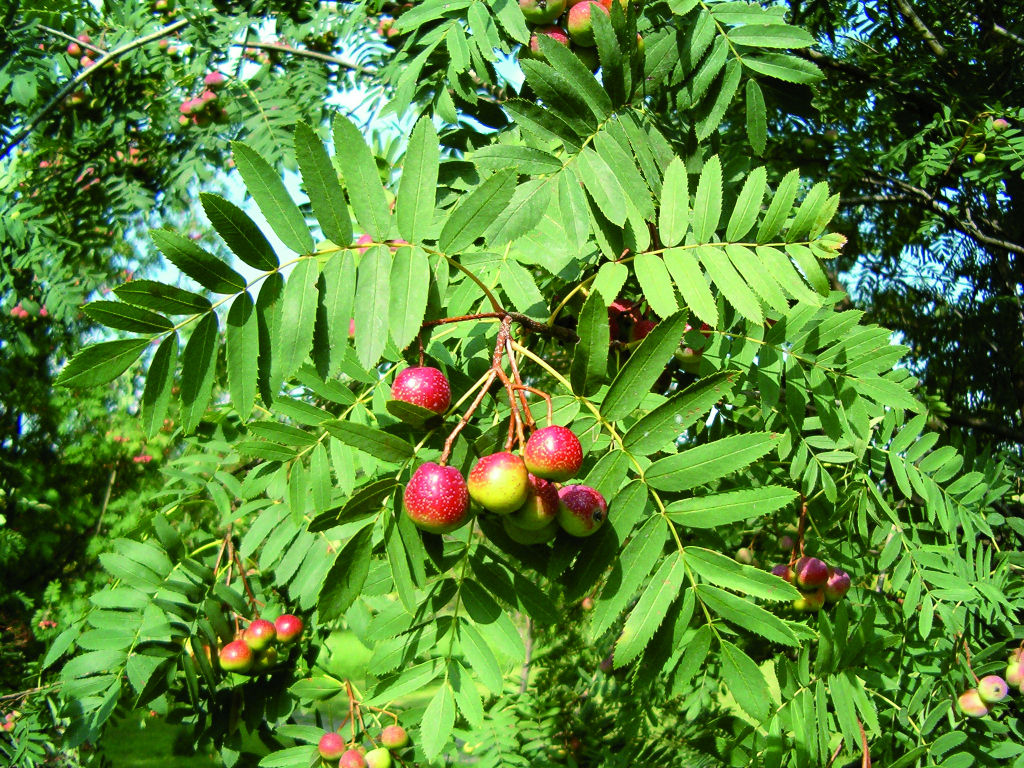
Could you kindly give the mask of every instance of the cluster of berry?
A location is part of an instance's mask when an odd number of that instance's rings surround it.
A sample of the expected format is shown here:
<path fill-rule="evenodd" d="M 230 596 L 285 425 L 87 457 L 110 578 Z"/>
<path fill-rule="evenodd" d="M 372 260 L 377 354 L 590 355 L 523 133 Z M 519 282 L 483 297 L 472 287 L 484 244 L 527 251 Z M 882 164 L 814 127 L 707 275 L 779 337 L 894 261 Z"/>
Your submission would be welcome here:
<path fill-rule="evenodd" d="M 833 604 L 842 599 L 850 589 L 851 581 L 849 574 L 842 569 L 830 566 L 817 557 L 800 557 L 794 564 L 780 564 L 773 567 L 771 573 L 780 577 L 797 587 L 804 594 L 792 603 L 792 609 L 803 612 L 816 612 L 821 610 L 826 603 Z"/>
<path fill-rule="evenodd" d="M 363 745 L 346 742 L 341 734 L 334 732 L 327 732 L 319 739 L 318 750 L 323 760 L 332 765 L 336 764 L 341 768 L 389 768 L 392 764 L 392 752 L 401 750 L 409 745 L 409 737 L 404 728 L 396 724 L 383 727 L 379 739 L 381 746 L 367 750 Z"/>
<path fill-rule="evenodd" d="M 180 108 L 179 124 L 183 127 L 192 124 L 202 127 L 208 125 L 212 120 L 221 123 L 228 121 L 228 113 L 226 108 L 219 103 L 218 91 L 226 85 L 228 79 L 223 73 L 215 71 L 207 74 L 204 78 L 203 84 L 205 88 L 198 96 L 187 99 L 181 103 Z"/>
<path fill-rule="evenodd" d="M 299 617 L 289 614 L 283 614 L 273 622 L 263 619 L 254 619 L 238 638 L 225 644 L 218 654 L 219 664 L 224 671 L 246 674 L 258 674 L 272 669 L 279 662 L 279 652 L 276 645 L 288 645 L 298 642 L 305 626 Z"/>
<path fill-rule="evenodd" d="M 978 680 L 977 686 L 966 691 L 958 697 L 958 706 L 963 713 L 972 717 L 982 717 L 988 714 L 992 706 L 1006 699 L 1012 687 L 1016 687 L 1020 693 L 1024 694 L 1024 648 L 1017 648 L 1010 656 L 1004 677 L 989 675 Z"/>

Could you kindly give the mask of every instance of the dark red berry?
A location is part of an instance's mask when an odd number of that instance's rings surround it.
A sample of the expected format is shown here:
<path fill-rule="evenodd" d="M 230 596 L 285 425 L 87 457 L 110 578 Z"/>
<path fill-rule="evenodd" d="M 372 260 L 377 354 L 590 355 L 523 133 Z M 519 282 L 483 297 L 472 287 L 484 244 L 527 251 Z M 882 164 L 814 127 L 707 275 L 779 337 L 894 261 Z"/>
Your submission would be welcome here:
<path fill-rule="evenodd" d="M 398 373 L 392 387 L 392 397 L 397 400 L 419 406 L 442 415 L 451 404 L 451 392 L 449 383 L 446 377 L 439 369 L 431 367 L 409 367 Z"/>
<path fill-rule="evenodd" d="M 458 469 L 448 466 L 444 467 L 432 462 L 427 462 L 419 467 L 414 473 L 405 489 L 403 508 L 412 522 L 422 529 L 434 533 L 445 533 L 457 529 L 469 520 L 469 496 L 466 483 Z"/>
<path fill-rule="evenodd" d="M 561 426 L 550 426 L 535 431 L 527 441 L 523 451 L 524 461 L 529 472 L 541 478 L 561 482 L 574 477 L 582 466 L 583 456 L 581 444 L 575 434 L 570 430 Z"/>

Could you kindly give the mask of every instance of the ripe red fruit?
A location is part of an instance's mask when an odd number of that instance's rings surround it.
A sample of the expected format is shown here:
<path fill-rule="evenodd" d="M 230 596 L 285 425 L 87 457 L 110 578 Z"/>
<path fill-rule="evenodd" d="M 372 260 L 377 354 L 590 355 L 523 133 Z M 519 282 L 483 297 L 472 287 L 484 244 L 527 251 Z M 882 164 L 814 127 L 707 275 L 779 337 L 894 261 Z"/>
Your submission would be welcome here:
<path fill-rule="evenodd" d="M 367 768 L 364 758 L 362 753 L 355 749 L 348 749 L 341 757 L 339 761 L 339 768 Z"/>
<path fill-rule="evenodd" d="M 958 706 L 963 713 L 971 717 L 982 717 L 988 714 L 989 710 L 981 698 L 977 689 L 970 689 L 961 694 L 958 700 Z"/>
<path fill-rule="evenodd" d="M 646 319 L 639 319 L 633 326 L 631 333 L 631 340 L 636 341 L 644 339 L 657 326 L 656 322 Z"/>
<path fill-rule="evenodd" d="M 82 55 L 82 49 L 77 42 L 69 43 L 66 50 L 69 55 L 76 58 Z"/>
<path fill-rule="evenodd" d="M 435 413 L 442 414 L 449 408 L 451 400 L 451 391 L 447 377 L 437 368 L 423 366 L 406 368 L 396 375 L 392 388 L 393 399 L 422 407 Z"/>
<path fill-rule="evenodd" d="M 276 639 L 276 631 L 275 624 L 264 619 L 256 619 L 250 623 L 243 633 L 243 639 L 250 648 L 255 651 L 262 651 L 268 648 Z"/>
<path fill-rule="evenodd" d="M 215 71 L 207 74 L 204 78 L 204 85 L 212 89 L 217 89 L 224 85 L 227 81 L 227 77 L 223 73 Z"/>
<path fill-rule="evenodd" d="M 528 478 L 528 493 L 527 498 L 523 505 L 509 516 L 509 521 L 517 527 L 526 530 L 537 530 L 545 527 L 555 520 L 558 513 L 559 501 L 557 488 L 551 482 L 529 473 Z"/>
<path fill-rule="evenodd" d="M 231 672 L 247 673 L 251 670 L 254 662 L 254 655 L 252 649 L 242 640 L 235 640 L 226 644 L 219 653 L 219 662 L 222 669 Z"/>
<path fill-rule="evenodd" d="M 780 564 L 773 567 L 771 571 L 772 574 L 777 576 L 792 584 L 794 580 L 794 575 L 792 570 L 788 564 Z"/>
<path fill-rule="evenodd" d="M 519 6 L 527 22 L 534 24 L 549 24 L 559 17 L 564 12 L 566 5 L 566 0 L 519 0 Z"/>
<path fill-rule="evenodd" d="M 299 617 L 289 614 L 284 614 L 276 618 L 274 624 L 278 642 L 282 644 L 288 644 L 296 641 L 301 637 L 304 627 L 303 621 Z"/>
<path fill-rule="evenodd" d="M 318 748 L 319 753 L 324 760 L 332 761 L 336 761 L 345 753 L 346 749 L 345 741 L 340 734 L 332 732 L 327 732 L 319 739 Z"/>
<path fill-rule="evenodd" d="M 83 56 L 80 60 L 80 64 L 82 68 L 88 68 L 94 65 L 95 61 L 91 57 L 87 56 Z"/>
<path fill-rule="evenodd" d="M 823 608 L 825 601 L 824 589 L 819 589 L 816 591 L 806 593 L 791 603 L 794 610 L 802 612 L 815 612 L 819 611 Z"/>
<path fill-rule="evenodd" d="M 403 509 L 412 522 L 422 529 L 434 533 L 447 533 L 459 528 L 469 520 L 469 495 L 466 483 L 458 469 L 449 466 L 443 467 L 431 461 L 420 466 L 414 473 L 406 487 L 403 500 Z"/>
<path fill-rule="evenodd" d="M 792 550 L 795 544 L 794 540 L 788 535 L 784 535 L 778 539 L 778 543 L 780 550 L 786 552 Z"/>
<path fill-rule="evenodd" d="M 812 557 L 802 557 L 792 566 L 795 578 L 795 585 L 802 590 L 811 592 L 823 587 L 829 579 L 829 568 L 822 560 Z"/>
<path fill-rule="evenodd" d="M 400 749 L 406 747 L 409 743 L 409 736 L 404 728 L 396 724 L 387 726 L 381 731 L 380 741 L 383 746 L 389 749 Z"/>
<path fill-rule="evenodd" d="M 567 485 L 559 490 L 560 507 L 559 505 L 558 523 L 570 536 L 585 537 L 594 534 L 601 526 L 607 515 L 607 503 L 599 492 L 587 485 Z"/>
<path fill-rule="evenodd" d="M 579 440 L 571 430 L 560 426 L 549 426 L 536 431 L 529 437 L 523 451 L 523 459 L 529 472 L 541 478 L 561 482 L 572 478 L 580 469 L 583 459 L 582 448 Z"/>
<path fill-rule="evenodd" d="M 527 469 L 520 457 L 508 452 L 501 452 L 481 457 L 471 471 L 467 479 L 467 486 L 470 497 L 478 504 L 497 514 L 503 515 L 512 513 L 524 504 L 528 498 L 529 484 Z"/>
<path fill-rule="evenodd" d="M 991 705 L 999 702 L 1005 699 L 1009 691 L 1008 683 L 1001 677 L 997 675 L 988 675 L 979 680 L 977 686 L 977 692 L 982 701 L 987 705 Z"/>
<path fill-rule="evenodd" d="M 591 47 L 595 46 L 595 40 L 592 22 L 592 13 L 599 12 L 608 15 L 609 10 L 596 0 L 583 0 L 570 8 L 567 18 L 567 29 L 572 40 L 575 44 L 586 47 Z"/>
<path fill-rule="evenodd" d="M 839 568 L 829 568 L 830 574 L 824 589 L 825 598 L 828 603 L 836 603 L 846 595 L 850 588 L 851 584 L 851 579 L 848 573 Z"/>
<path fill-rule="evenodd" d="M 569 38 L 560 27 L 553 25 L 536 28 L 531 36 L 528 48 L 523 51 L 523 53 L 542 60 L 545 58 L 540 51 L 539 37 L 547 37 L 556 42 L 567 47 L 569 46 Z"/>

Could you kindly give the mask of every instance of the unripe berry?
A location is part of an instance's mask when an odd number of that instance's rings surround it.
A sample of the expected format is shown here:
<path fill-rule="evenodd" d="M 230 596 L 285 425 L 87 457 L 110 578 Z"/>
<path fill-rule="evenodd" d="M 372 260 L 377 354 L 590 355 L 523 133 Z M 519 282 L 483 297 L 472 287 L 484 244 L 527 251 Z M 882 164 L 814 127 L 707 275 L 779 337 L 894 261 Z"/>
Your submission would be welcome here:
<path fill-rule="evenodd" d="M 514 524 L 508 515 L 501 518 L 505 533 L 515 542 L 524 545 L 532 545 L 544 543 L 554 538 L 559 527 L 557 521 L 553 521 L 548 525 L 539 529 L 530 529 L 522 528 Z"/>
<path fill-rule="evenodd" d="M 318 749 L 319 753 L 323 759 L 331 762 L 336 761 L 345 753 L 346 749 L 345 741 L 340 734 L 332 732 L 328 732 L 321 737 L 318 744 Z"/>
<path fill-rule="evenodd" d="M 987 155 L 983 152 L 977 152 L 973 157 L 974 163 L 984 163 L 987 159 Z"/>
<path fill-rule="evenodd" d="M 565 10 L 567 0 L 519 0 L 519 6 L 527 22 L 538 25 L 553 23 Z"/>
<path fill-rule="evenodd" d="M 805 593 L 799 598 L 792 602 L 793 609 L 799 612 L 816 612 L 821 610 L 825 603 L 824 589 L 818 589 L 817 591 Z"/>
<path fill-rule="evenodd" d="M 380 741 L 382 745 L 392 750 L 405 748 L 409 743 L 409 736 L 405 729 L 398 724 L 386 726 L 381 732 Z"/>
<path fill-rule="evenodd" d="M 296 616 L 289 614 L 284 614 L 276 618 L 274 623 L 278 642 L 282 644 L 287 644 L 295 642 L 301 637 L 304 627 L 302 619 Z"/>
<path fill-rule="evenodd" d="M 779 538 L 778 542 L 780 550 L 784 552 L 787 552 L 792 550 L 795 544 L 794 540 L 788 535 L 784 535 Z"/>
<path fill-rule="evenodd" d="M 970 689 L 961 694 L 958 700 L 958 706 L 963 713 L 971 717 L 982 717 L 988 714 L 989 711 L 976 689 Z"/>
<path fill-rule="evenodd" d="M 254 655 L 251 648 L 242 640 L 235 640 L 226 644 L 219 653 L 219 662 L 222 669 L 231 672 L 247 673 L 251 670 L 254 662 Z"/>
<path fill-rule="evenodd" d="M 848 573 L 839 568 L 833 568 L 829 567 L 829 577 L 824 588 L 824 592 L 826 601 L 831 604 L 837 602 L 845 596 L 849 590 L 851 585 L 851 579 Z"/>
<path fill-rule="evenodd" d="M 992 127 L 995 132 L 1000 132 L 1005 131 L 1009 127 L 1009 123 L 1006 119 L 1002 118 L 997 118 L 992 121 Z"/>
<path fill-rule="evenodd" d="M 437 368 L 423 366 L 406 368 L 396 375 L 392 388 L 393 399 L 419 406 L 435 413 L 442 414 L 449 408 L 451 400 L 451 391 L 447 377 Z"/>
<path fill-rule="evenodd" d="M 243 633 L 243 639 L 250 648 L 255 651 L 262 651 L 268 648 L 276 639 L 276 629 L 274 623 L 263 619 L 256 619 L 250 623 Z"/>
<path fill-rule="evenodd" d="M 567 18 L 567 28 L 573 43 L 586 47 L 593 47 L 595 43 L 592 18 L 592 14 L 599 12 L 606 14 L 610 11 L 596 0 L 585 0 L 577 3 L 570 8 Z"/>
<path fill-rule="evenodd" d="M 364 756 L 364 760 L 368 768 L 391 768 L 392 760 L 390 752 L 386 749 L 382 747 L 368 751 Z"/>
<path fill-rule="evenodd" d="M 1024 687 L 1024 662 L 1016 661 L 1011 661 L 1008 665 L 1004 676 L 1009 686 L 1020 688 Z"/>
<path fill-rule="evenodd" d="M 575 476 L 582 465 L 583 459 L 582 447 L 579 440 L 571 430 L 560 426 L 550 426 L 535 431 L 528 439 L 523 451 L 523 457 L 527 470 L 538 477 L 558 482 L 562 482 Z"/>
<path fill-rule="evenodd" d="M 66 50 L 69 55 L 76 58 L 82 55 L 82 49 L 77 42 L 69 43 Z"/>
<path fill-rule="evenodd" d="M 253 673 L 264 672 L 268 671 L 277 665 L 278 661 L 279 653 L 275 646 L 270 646 L 257 654 L 252 669 Z"/>
<path fill-rule="evenodd" d="M 793 566 L 795 577 L 795 585 L 803 591 L 814 591 L 824 586 L 829 578 L 828 566 L 822 560 L 812 557 L 801 557 Z"/>
<path fill-rule="evenodd" d="M 420 466 L 414 473 L 405 489 L 403 500 L 403 509 L 412 522 L 425 531 L 436 533 L 447 533 L 459 528 L 469 520 L 469 496 L 466 483 L 458 469 L 449 466 L 443 467 L 431 461 Z"/>
<path fill-rule="evenodd" d="M 512 513 L 518 509 L 527 501 L 529 490 L 529 481 L 526 467 L 521 458 L 509 452 L 501 452 L 481 457 L 471 471 L 467 479 L 468 492 L 476 503 L 497 514 L 503 515 Z"/>
<path fill-rule="evenodd" d="M 741 547 L 736 553 L 735 560 L 740 563 L 750 565 L 754 560 L 754 556 L 752 550 L 746 547 Z"/>
<path fill-rule="evenodd" d="M 1009 688 L 1006 680 L 997 675 L 988 675 L 979 680 L 977 686 L 977 692 L 982 701 L 987 705 L 991 705 L 999 702 L 1006 698 L 1009 692 Z"/>
<path fill-rule="evenodd" d="M 535 530 L 543 528 L 553 522 L 557 516 L 559 504 L 558 491 L 554 484 L 542 478 L 529 473 L 528 478 L 528 493 L 527 498 L 523 505 L 509 516 L 509 521 L 517 527 L 528 530 Z"/>
<path fill-rule="evenodd" d="M 570 535 L 584 537 L 594 534 L 601 526 L 607 516 L 607 504 L 603 496 L 596 490 L 586 485 L 567 485 L 559 490 L 560 504 L 558 518 L 559 525 Z"/>

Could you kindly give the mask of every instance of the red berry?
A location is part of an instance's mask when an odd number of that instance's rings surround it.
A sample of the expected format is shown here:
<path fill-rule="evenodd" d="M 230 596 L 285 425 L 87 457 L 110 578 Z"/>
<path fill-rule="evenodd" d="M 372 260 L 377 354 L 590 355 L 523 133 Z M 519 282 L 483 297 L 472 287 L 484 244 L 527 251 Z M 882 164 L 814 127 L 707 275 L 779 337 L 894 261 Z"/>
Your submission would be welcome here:
<path fill-rule="evenodd" d="M 962 712 L 971 717 L 982 717 L 988 714 L 989 710 L 981 698 L 977 689 L 970 689 L 961 694 L 958 700 L 958 705 Z"/>
<path fill-rule="evenodd" d="M 559 490 L 560 507 L 557 521 L 566 532 L 573 536 L 584 537 L 594 534 L 601 526 L 607 515 L 607 504 L 602 495 L 591 487 L 583 485 L 567 485 Z"/>
<path fill-rule="evenodd" d="M 431 367 L 409 367 L 397 374 L 392 389 L 392 397 L 396 400 L 416 405 L 442 415 L 450 407 L 451 391 L 447 378 L 439 369 Z"/>
<path fill-rule="evenodd" d="M 529 487 L 528 473 L 525 465 L 520 457 L 508 452 L 501 452 L 481 457 L 468 475 L 467 486 L 470 497 L 478 504 L 492 512 L 503 515 L 512 513 L 525 503 L 528 497 Z"/>
<path fill-rule="evenodd" d="M 997 675 L 989 675 L 982 678 L 978 681 L 977 688 L 978 694 L 982 701 L 987 705 L 995 704 L 1005 699 L 1009 692 L 1009 688 L 1006 680 Z"/>
<path fill-rule="evenodd" d="M 398 724 L 386 726 L 383 730 L 380 737 L 380 741 L 383 746 L 392 749 L 400 749 L 406 747 L 409 743 L 409 738 L 405 729 Z"/>
<path fill-rule="evenodd" d="M 77 42 L 69 43 L 66 50 L 69 55 L 76 58 L 82 55 L 82 49 Z"/>
<path fill-rule="evenodd" d="M 435 533 L 447 533 L 459 528 L 469 520 L 469 495 L 465 481 L 458 469 L 448 466 L 443 467 L 433 462 L 426 462 L 416 470 L 405 489 L 403 507 L 410 520 L 423 530 Z"/>
<path fill-rule="evenodd" d="M 599 11 L 607 15 L 610 11 L 596 0 L 584 0 L 571 7 L 567 16 L 567 28 L 573 43 L 586 47 L 594 47 L 595 39 L 592 22 L 592 14 Z"/>
<path fill-rule="evenodd" d="M 254 655 L 252 649 L 242 640 L 235 640 L 226 644 L 219 653 L 220 667 L 226 671 L 245 673 L 251 670 L 254 662 Z"/>
<path fill-rule="evenodd" d="M 529 473 L 528 478 L 528 494 L 525 503 L 509 516 L 510 523 L 525 530 L 537 530 L 543 528 L 553 522 L 557 516 L 559 504 L 558 492 L 554 484 L 542 478 Z"/>
<path fill-rule="evenodd" d="M 346 745 L 344 739 L 340 734 L 332 732 L 326 732 L 320 739 L 318 745 L 318 750 L 322 758 L 332 762 L 337 760 L 346 752 Z"/>
<path fill-rule="evenodd" d="M 276 619 L 274 624 L 278 642 L 282 644 L 288 644 L 296 641 L 301 637 L 304 627 L 302 619 L 296 616 L 289 614 L 283 614 Z"/>
<path fill-rule="evenodd" d="M 653 329 L 657 326 L 656 322 L 646 319 L 641 319 L 634 324 L 631 333 L 631 339 L 635 341 L 641 340 L 647 337 Z"/>
<path fill-rule="evenodd" d="M 557 43 L 569 47 L 569 39 L 565 32 L 559 27 L 555 25 L 536 27 L 531 36 L 528 48 L 528 53 L 535 58 L 544 58 L 539 50 L 539 37 L 546 37 Z"/>
<path fill-rule="evenodd" d="M 795 585 L 802 590 L 812 592 L 825 586 L 829 578 L 829 568 L 822 560 L 812 557 L 802 557 L 792 566 L 795 578 Z"/>
<path fill-rule="evenodd" d="M 544 479 L 560 482 L 574 477 L 582 465 L 583 457 L 581 444 L 573 432 L 565 427 L 557 426 L 550 426 L 535 431 L 527 441 L 523 451 L 524 461 L 529 472 Z"/>
<path fill-rule="evenodd" d="M 771 571 L 772 574 L 777 576 L 792 584 L 794 580 L 794 575 L 792 570 L 788 564 L 780 564 L 773 567 Z"/>
<path fill-rule="evenodd" d="M 848 573 L 839 568 L 830 568 L 830 574 L 824 589 L 825 598 L 828 603 L 835 603 L 844 597 L 849 590 L 851 585 L 851 579 Z"/>
<path fill-rule="evenodd" d="M 355 749 L 348 749 L 341 757 L 339 761 L 339 768 L 366 768 L 366 763 L 362 753 Z"/>
<path fill-rule="evenodd" d="M 226 83 L 227 78 L 223 73 L 215 71 L 207 74 L 204 78 L 204 85 L 210 88 L 217 89 Z"/>
<path fill-rule="evenodd" d="M 264 619 L 256 619 L 250 623 L 243 634 L 243 639 L 248 646 L 255 651 L 262 651 L 269 647 L 276 638 L 276 631 L 275 624 Z"/>

